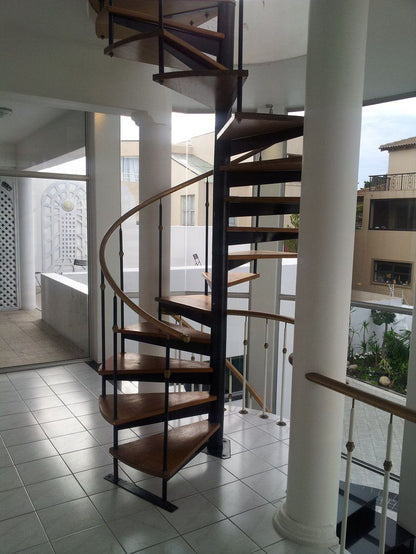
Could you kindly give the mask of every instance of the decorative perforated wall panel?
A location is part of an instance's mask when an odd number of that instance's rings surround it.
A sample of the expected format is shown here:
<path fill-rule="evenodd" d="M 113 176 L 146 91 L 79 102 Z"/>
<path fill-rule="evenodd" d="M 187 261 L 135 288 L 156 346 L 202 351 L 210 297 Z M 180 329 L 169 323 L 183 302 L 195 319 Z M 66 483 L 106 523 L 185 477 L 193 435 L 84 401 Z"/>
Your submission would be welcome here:
<path fill-rule="evenodd" d="M 86 195 L 85 183 L 57 181 L 50 185 L 44 192 L 42 196 L 42 234 L 43 272 L 55 272 L 60 273 L 74 270 L 74 260 L 87 260 L 87 228 Z"/>
<path fill-rule="evenodd" d="M 16 233 L 15 204 L 14 186 L 10 180 L 5 180 L 0 177 L 0 232 L 1 238 L 0 255 L 0 310 L 18 308 L 17 252 Z"/>

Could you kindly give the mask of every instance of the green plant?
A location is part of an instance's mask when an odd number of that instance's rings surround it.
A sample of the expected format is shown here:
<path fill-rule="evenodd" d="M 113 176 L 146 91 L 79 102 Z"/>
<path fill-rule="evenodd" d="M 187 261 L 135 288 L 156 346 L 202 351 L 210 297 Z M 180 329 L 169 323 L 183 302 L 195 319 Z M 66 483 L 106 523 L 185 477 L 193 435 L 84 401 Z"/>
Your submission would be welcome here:
<path fill-rule="evenodd" d="M 298 250 L 298 239 L 287 239 L 285 242 L 285 251 L 288 252 L 297 252 Z M 299 227 L 299 214 L 291 214 L 290 217 L 290 221 L 291 225 L 286 226 L 290 228 L 294 228 L 298 229 Z"/>

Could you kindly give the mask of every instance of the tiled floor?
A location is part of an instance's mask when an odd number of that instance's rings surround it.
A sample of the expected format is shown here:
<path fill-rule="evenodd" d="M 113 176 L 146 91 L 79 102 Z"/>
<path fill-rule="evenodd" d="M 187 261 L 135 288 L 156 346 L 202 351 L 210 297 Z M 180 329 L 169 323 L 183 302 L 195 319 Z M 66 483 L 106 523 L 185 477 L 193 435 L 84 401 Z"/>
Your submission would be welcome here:
<path fill-rule="evenodd" d="M 302 548 L 281 538 L 273 528 L 272 519 L 279 503 L 285 497 L 289 427 L 277 427 L 273 418 L 263 420 L 252 414 L 241 416 L 235 408 L 225 411 L 225 425 L 227 434 L 231 441 L 233 456 L 226 460 L 218 460 L 201 453 L 169 482 L 169 498 L 180 507 L 175 513 L 168 513 L 113 485 L 102 478 L 112 469 L 108 448 L 112 435 L 111 429 L 99 414 L 97 400 L 100 389 L 100 378 L 88 365 L 80 363 L 35 370 L 0 374 L 0 553 L 22 552 L 34 554 L 59 553 L 99 554 L 110 553 L 182 554 L 193 553 L 240 554 L 262 552 L 272 554 L 313 553 L 326 554 L 337 550 Z M 122 467 L 124 477 L 160 494 L 160 481 L 126 467 Z M 155 431 L 153 427 L 121 432 L 121 440 Z"/>
<path fill-rule="evenodd" d="M 20 310 L 0 311 L 0 368 L 52 362 L 59 362 L 86 357 L 86 354 L 70 341 L 60 335 L 41 319 L 41 312 L 38 308 L 33 310 Z"/>

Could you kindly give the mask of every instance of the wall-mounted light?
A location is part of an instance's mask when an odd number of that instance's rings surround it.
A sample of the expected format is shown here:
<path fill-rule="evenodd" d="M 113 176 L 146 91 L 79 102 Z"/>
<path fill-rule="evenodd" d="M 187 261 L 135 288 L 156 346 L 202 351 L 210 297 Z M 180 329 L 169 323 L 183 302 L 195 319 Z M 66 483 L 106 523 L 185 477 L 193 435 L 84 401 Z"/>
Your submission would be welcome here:
<path fill-rule="evenodd" d="M 11 109 L 4 107 L 0 107 L 0 119 L 12 113 L 12 109 Z"/>

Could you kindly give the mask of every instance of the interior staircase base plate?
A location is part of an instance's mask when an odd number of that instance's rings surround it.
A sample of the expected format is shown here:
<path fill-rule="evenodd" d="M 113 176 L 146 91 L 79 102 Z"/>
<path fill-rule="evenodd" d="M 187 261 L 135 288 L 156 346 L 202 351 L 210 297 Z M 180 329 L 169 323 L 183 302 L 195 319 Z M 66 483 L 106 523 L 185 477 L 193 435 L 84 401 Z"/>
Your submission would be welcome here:
<path fill-rule="evenodd" d="M 227 459 L 231 458 L 231 444 L 229 439 L 227 439 L 223 438 L 221 453 L 213 450 L 209 449 L 209 446 L 207 446 L 201 451 L 206 454 L 219 458 L 223 459 Z"/>
<path fill-rule="evenodd" d="M 167 511 L 173 513 L 177 508 L 177 506 L 162 498 L 132 483 L 119 478 L 115 478 L 113 474 L 109 474 L 104 477 L 104 479 L 137 496 Z"/>

